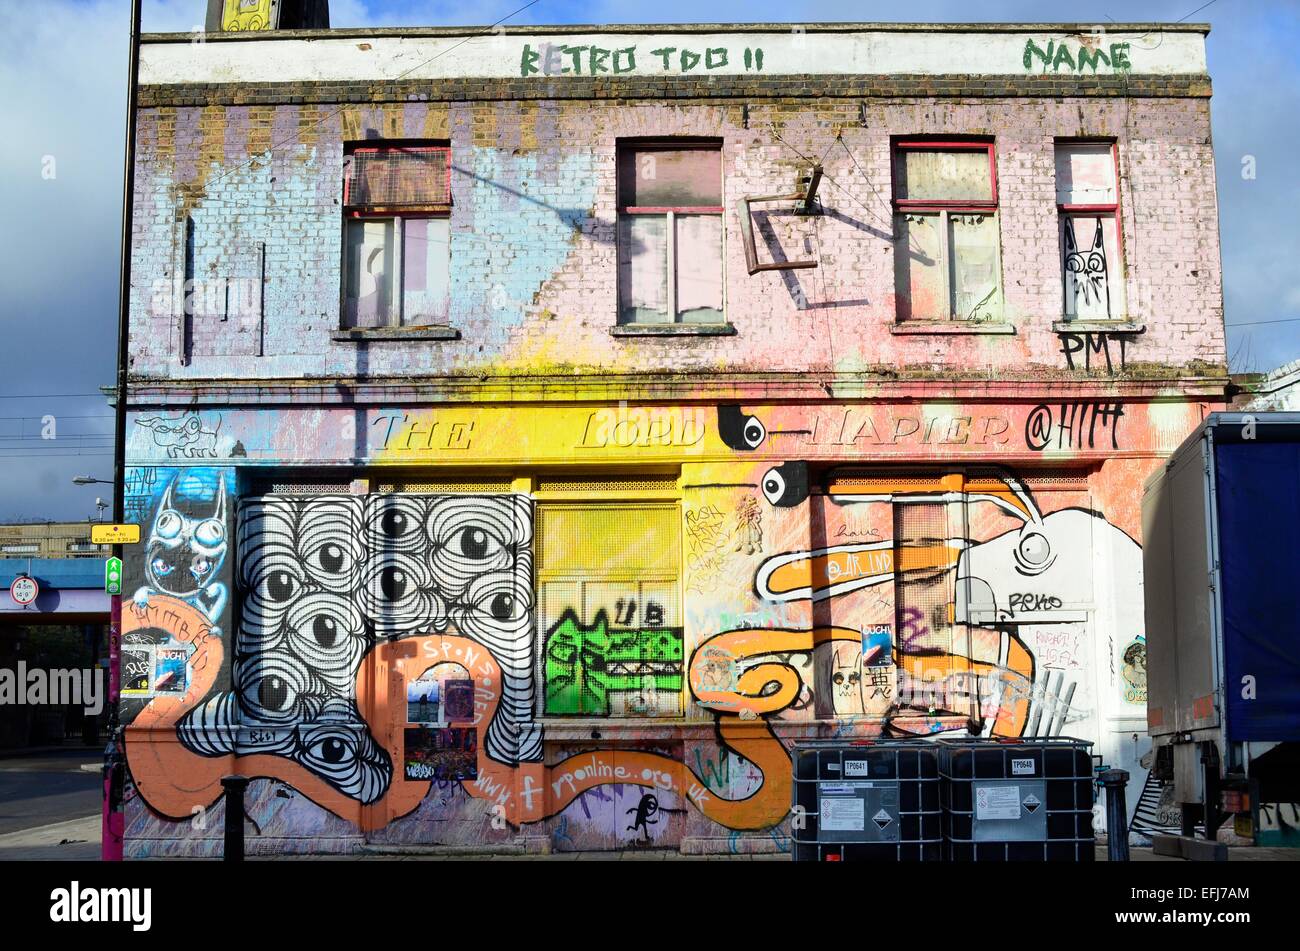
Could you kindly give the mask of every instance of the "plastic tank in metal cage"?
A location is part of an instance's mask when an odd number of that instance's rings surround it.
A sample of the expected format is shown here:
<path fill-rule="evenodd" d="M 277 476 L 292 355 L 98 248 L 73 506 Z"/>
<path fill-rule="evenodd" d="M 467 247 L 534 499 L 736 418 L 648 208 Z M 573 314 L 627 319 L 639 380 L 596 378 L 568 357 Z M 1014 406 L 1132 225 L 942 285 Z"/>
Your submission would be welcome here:
<path fill-rule="evenodd" d="M 793 753 L 793 781 L 792 856 L 795 861 L 861 861 L 940 860 L 942 856 L 942 833 L 938 764 L 934 745 L 915 741 L 884 741 L 865 743 L 819 741 L 797 744 Z"/>
<path fill-rule="evenodd" d="M 1064 737 L 1005 740 L 941 738 L 936 743 L 940 775 L 945 858 L 951 861 L 1091 861 L 1096 857 L 1093 824 L 1094 782 L 1090 742 Z"/>

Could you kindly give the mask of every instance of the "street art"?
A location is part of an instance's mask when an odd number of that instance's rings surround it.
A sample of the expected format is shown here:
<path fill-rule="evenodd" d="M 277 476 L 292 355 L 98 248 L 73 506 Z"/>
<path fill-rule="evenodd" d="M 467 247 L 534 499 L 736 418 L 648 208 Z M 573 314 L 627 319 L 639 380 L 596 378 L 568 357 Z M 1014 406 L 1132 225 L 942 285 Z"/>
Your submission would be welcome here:
<path fill-rule="evenodd" d="M 1089 67 L 1093 74 L 1097 73 L 1099 65 L 1109 67 L 1117 72 L 1126 72 L 1132 69 L 1130 57 L 1131 44 L 1126 42 L 1111 43 L 1108 48 L 1099 45 L 1094 49 L 1085 42 L 1080 42 L 1074 54 L 1064 40 L 1049 39 L 1044 48 L 1029 38 L 1025 45 L 1022 59 L 1024 70 L 1031 71 L 1038 67 L 1043 71 L 1059 72 L 1063 66 L 1071 73 L 1081 73 Z"/>
<path fill-rule="evenodd" d="M 1140 635 L 1124 649 L 1122 658 L 1123 662 L 1124 700 L 1129 703 L 1142 704 L 1147 703 L 1147 654 L 1145 638 Z"/>
<path fill-rule="evenodd" d="M 733 404 L 725 404 L 718 407 L 718 435 L 726 446 L 737 451 L 752 451 L 760 447 L 767 438 L 767 430 L 763 423 L 754 415 L 746 414 L 740 406 Z"/>
<path fill-rule="evenodd" d="M 779 731 L 804 719 L 863 724 L 860 735 L 929 736 L 957 731 L 997 737 L 1058 733 L 1081 715 L 1080 698 L 1089 689 L 1053 650 L 1078 605 L 1092 599 L 1091 552 L 1100 544 L 1120 553 L 1120 567 L 1141 584 L 1137 545 L 1095 512 L 1066 508 L 1044 514 L 1023 481 L 1001 469 L 994 475 L 923 480 L 882 476 L 861 492 L 837 490 L 825 498 L 833 513 L 896 511 L 929 504 L 955 504 L 992 513 L 977 532 L 907 540 L 899 537 L 766 554 L 747 550 L 742 528 L 767 518 L 755 496 L 731 496 L 741 512 L 721 545 L 750 565 L 753 597 L 772 610 L 825 604 L 827 624 L 740 626 L 705 634 L 689 651 L 682 626 L 651 623 L 651 611 L 624 599 L 586 623 L 570 608 L 546 631 L 534 632 L 532 502 L 518 495 L 257 497 L 243 500 L 235 532 L 242 614 L 232 639 L 221 634 L 222 611 L 160 590 L 133 604 L 123 640 L 153 647 L 153 677 L 129 732 L 128 757 L 141 797 L 157 815 L 180 818 L 217 800 L 232 755 L 241 772 L 274 780 L 355 828 L 374 833 L 447 802 L 442 787 L 457 783 L 465 794 L 455 809 L 475 800 L 514 828 L 553 819 L 556 843 L 583 841 L 583 811 L 618 804 L 603 822 L 640 843 L 675 841 L 658 823 L 682 803 L 723 828 L 739 832 L 775 829 L 786 819 L 790 800 L 789 753 Z M 717 762 L 686 761 L 678 751 L 615 744 L 545 759 L 534 702 L 548 715 L 609 717 L 617 700 L 629 711 L 653 693 L 687 698 L 716 724 Z M 206 496 L 192 484 L 201 470 L 160 471 L 153 522 L 169 537 L 168 510 L 193 495 L 198 506 L 179 532 L 195 534 L 198 515 L 222 513 L 221 483 L 208 479 Z M 455 726 L 411 719 L 413 684 L 471 684 Z M 809 500 L 807 463 L 787 462 L 767 470 L 759 482 L 774 511 Z M 955 596 L 948 619 L 897 600 L 914 578 L 950 579 Z M 717 523 L 723 509 L 709 506 L 683 512 L 684 534 Z M 184 685 L 156 687 L 159 644 L 178 674 L 184 656 Z M 848 625 L 863 597 L 876 619 Z M 1105 636 L 1129 618 L 1094 621 Z M 1109 597 L 1140 601 L 1137 590 L 1111 591 Z M 880 520 L 858 516 L 857 524 L 879 532 Z M 764 484 L 774 471 L 784 480 L 773 492 Z"/>
<path fill-rule="evenodd" d="M 145 544 L 145 578 L 148 583 L 135 591 L 134 602 L 142 608 L 153 594 L 160 593 L 180 598 L 200 608 L 214 623 L 224 611 L 228 595 L 225 584 L 217 579 L 228 550 L 226 523 L 227 494 L 225 480 L 217 476 L 214 502 L 204 503 L 200 498 L 209 491 L 209 480 L 191 472 L 184 480 L 178 477 L 167 486 L 154 518 L 151 530 Z M 196 504 L 196 489 L 200 497 Z"/>
<path fill-rule="evenodd" d="M 1071 300 L 1078 299 L 1096 310 L 1104 298 L 1105 304 L 1100 313 L 1109 318 L 1111 312 L 1109 288 L 1109 270 L 1106 254 L 1102 221 L 1101 217 L 1095 218 L 1092 242 L 1086 250 L 1081 249 L 1076 234 L 1076 223 L 1083 220 L 1070 217 L 1064 222 L 1064 269 L 1067 299 Z"/>
<path fill-rule="evenodd" d="M 1046 404 L 1039 404 L 1030 412 L 1025 424 L 1025 442 L 1030 451 L 1095 449 L 1100 448 L 1120 449 L 1119 422 L 1126 413 L 1119 402 L 1083 402 L 1063 403 L 1056 407 Z"/>
<path fill-rule="evenodd" d="M 165 449 L 168 458 L 215 458 L 217 441 L 221 421 L 219 415 L 212 429 L 205 428 L 202 419 L 196 414 L 190 413 L 177 417 L 136 417 L 135 424 L 150 431 L 155 446 Z"/>
<path fill-rule="evenodd" d="M 681 629 L 651 628 L 636 630 L 609 629 L 606 613 L 600 610 L 590 626 L 582 626 L 573 610 L 568 610 L 547 635 L 544 642 L 545 709 L 548 714 L 606 716 L 611 713 L 611 693 L 626 692 L 638 695 L 633 704 L 645 712 L 659 708 L 640 696 L 647 691 L 680 696 L 683 679 L 683 645 Z"/>
<path fill-rule="evenodd" d="M 1061 344 L 1061 353 L 1066 357 L 1066 369 L 1073 370 L 1078 368 L 1075 357 L 1082 352 L 1083 358 L 1083 370 L 1091 371 L 1094 356 L 1104 358 L 1107 373 L 1113 373 L 1117 366 L 1122 371 L 1127 367 L 1127 347 L 1130 340 L 1135 337 L 1135 333 L 1117 332 L 1065 332 L 1057 334 Z M 1112 342 L 1118 344 L 1117 352 L 1113 357 L 1111 346 Z"/>
<path fill-rule="evenodd" d="M 663 47 L 646 51 L 635 46 L 609 48 L 542 43 L 535 48 L 525 42 L 520 54 L 520 77 L 535 75 L 552 76 L 559 75 L 592 76 L 610 74 L 626 74 L 638 71 L 638 51 L 644 68 L 640 72 L 657 72 L 680 74 L 721 69 L 728 65 L 733 55 L 744 63 L 744 70 L 758 72 L 763 70 L 764 52 L 761 48 L 745 47 L 742 52 L 725 47 L 691 48 Z"/>
<path fill-rule="evenodd" d="M 725 512 L 714 503 L 684 510 L 684 524 L 687 546 L 688 590 L 702 593 L 717 590 L 720 586 L 739 582 L 750 570 L 750 557 L 761 553 L 764 547 L 762 513 L 758 499 L 752 495 L 744 495 L 732 513 Z"/>

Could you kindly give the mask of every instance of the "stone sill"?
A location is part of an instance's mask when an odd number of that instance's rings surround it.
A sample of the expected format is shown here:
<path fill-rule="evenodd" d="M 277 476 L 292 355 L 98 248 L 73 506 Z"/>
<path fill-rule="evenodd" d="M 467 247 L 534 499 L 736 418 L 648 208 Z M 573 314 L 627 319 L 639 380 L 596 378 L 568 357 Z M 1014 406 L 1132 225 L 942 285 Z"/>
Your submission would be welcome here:
<path fill-rule="evenodd" d="M 900 323 L 896 323 L 889 328 L 892 335 L 1012 335 L 1016 333 L 1015 325 L 1006 323 L 953 320 L 945 321 L 916 321 L 911 320 Z"/>
<path fill-rule="evenodd" d="M 610 334 L 615 337 L 663 337 L 686 336 L 734 336 L 737 332 L 733 324 L 727 323 L 722 324 L 635 324 L 615 325 L 610 328 Z"/>
<path fill-rule="evenodd" d="M 1093 321 L 1059 320 L 1053 322 L 1052 327 L 1053 332 L 1060 333 L 1098 333 L 1141 334 L 1145 332 L 1145 325 L 1140 323 L 1118 320 Z"/>
<path fill-rule="evenodd" d="M 339 329 L 331 331 L 331 339 L 336 342 L 354 342 L 428 340 L 439 341 L 459 340 L 461 336 L 459 330 L 446 325 L 427 325 L 421 326 L 373 328 Z"/>

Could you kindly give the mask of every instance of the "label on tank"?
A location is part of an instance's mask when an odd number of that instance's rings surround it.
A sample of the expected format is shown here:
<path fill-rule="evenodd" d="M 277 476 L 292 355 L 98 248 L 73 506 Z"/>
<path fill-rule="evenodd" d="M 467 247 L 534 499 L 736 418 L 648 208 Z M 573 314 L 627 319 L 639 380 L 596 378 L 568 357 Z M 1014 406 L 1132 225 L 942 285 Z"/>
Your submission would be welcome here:
<path fill-rule="evenodd" d="M 869 775 L 868 764 L 866 761 L 844 760 L 844 775 L 852 777 L 865 776 Z"/>
<path fill-rule="evenodd" d="M 1019 819 L 1021 806 L 1019 786 L 976 786 L 975 814 L 977 820 L 986 820 Z"/>
<path fill-rule="evenodd" d="M 820 828 L 825 831 L 859 831 L 865 829 L 865 800 L 856 797 L 847 797 L 823 798 L 821 802 L 820 817 Z"/>
<path fill-rule="evenodd" d="M 1033 759 L 1027 759 L 1013 758 L 1011 761 L 1011 774 L 1014 776 L 1031 776 L 1035 774 L 1035 764 Z"/>

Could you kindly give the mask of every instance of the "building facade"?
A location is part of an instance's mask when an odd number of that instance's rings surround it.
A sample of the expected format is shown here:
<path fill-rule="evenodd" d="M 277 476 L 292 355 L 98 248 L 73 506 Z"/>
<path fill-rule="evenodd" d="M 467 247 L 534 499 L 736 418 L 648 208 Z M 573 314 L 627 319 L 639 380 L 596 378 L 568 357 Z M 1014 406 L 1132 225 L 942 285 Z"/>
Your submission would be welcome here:
<path fill-rule="evenodd" d="M 1102 762 L 1134 771 L 1129 803 L 1141 792 L 1147 752 L 1139 486 L 1207 412 L 1223 407 L 1227 382 L 1204 26 L 758 26 L 343 31 L 146 37 L 142 55 L 133 236 L 127 505 L 146 537 L 128 556 L 122 672 L 129 768 L 126 855 L 211 854 L 220 850 L 221 775 L 249 774 L 249 851 L 326 851 L 420 845 L 535 851 L 654 847 L 694 853 L 788 849 L 794 742 L 959 734 L 1084 737 Z"/>

